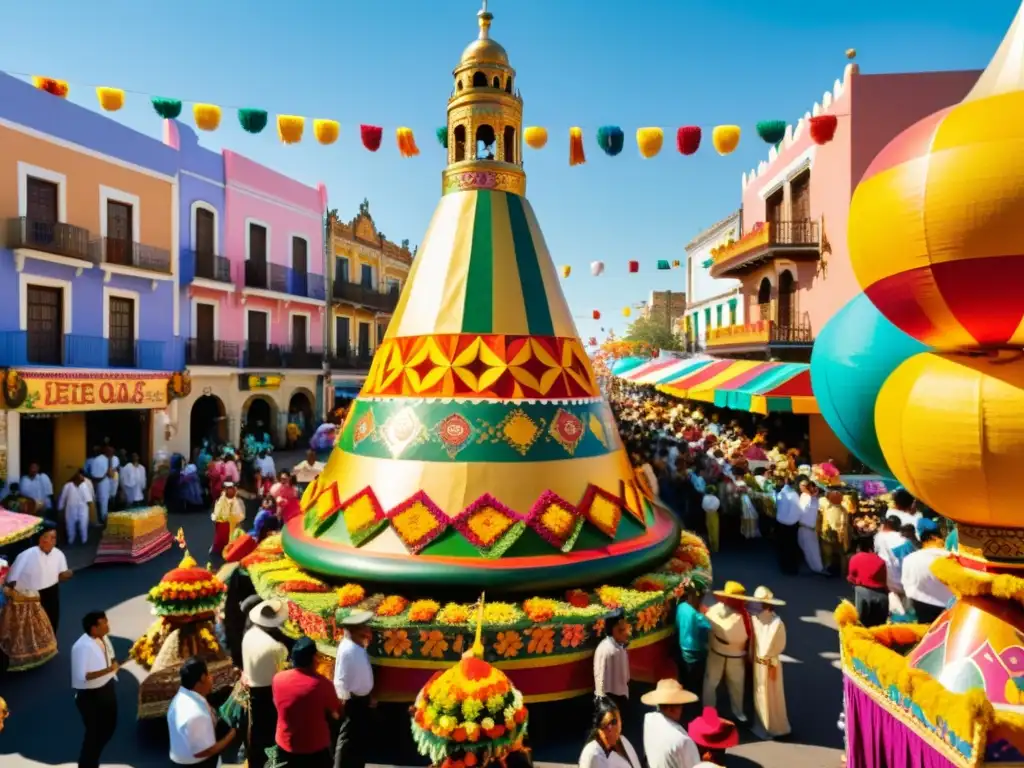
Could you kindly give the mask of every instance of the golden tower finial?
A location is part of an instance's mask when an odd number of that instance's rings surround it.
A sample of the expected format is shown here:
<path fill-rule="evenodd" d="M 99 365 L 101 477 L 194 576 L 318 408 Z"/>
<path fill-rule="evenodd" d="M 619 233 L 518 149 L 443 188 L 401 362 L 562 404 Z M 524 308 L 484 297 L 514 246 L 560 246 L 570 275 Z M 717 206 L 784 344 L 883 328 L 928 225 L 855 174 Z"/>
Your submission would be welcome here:
<path fill-rule="evenodd" d="M 494 16 L 488 10 L 488 0 L 482 0 L 482 8 L 477 14 L 479 27 L 480 31 L 479 38 L 481 40 L 489 39 L 489 30 Z"/>
<path fill-rule="evenodd" d="M 474 642 L 471 648 L 471 654 L 476 658 L 483 659 L 485 650 L 482 643 L 482 628 L 484 620 L 485 593 L 482 593 L 478 604 L 477 617 L 477 624 Z M 484 6 L 486 10 L 486 0 L 484 0 Z"/>
<path fill-rule="evenodd" d="M 522 100 L 515 88 L 515 70 L 510 66 L 508 54 L 502 46 L 489 36 L 493 16 L 488 9 L 487 0 L 483 0 L 481 9 L 478 13 L 479 37 L 467 46 L 453 72 L 454 86 L 448 105 L 448 167 L 443 173 L 443 194 L 479 188 L 525 195 L 525 175 L 522 170 Z"/>

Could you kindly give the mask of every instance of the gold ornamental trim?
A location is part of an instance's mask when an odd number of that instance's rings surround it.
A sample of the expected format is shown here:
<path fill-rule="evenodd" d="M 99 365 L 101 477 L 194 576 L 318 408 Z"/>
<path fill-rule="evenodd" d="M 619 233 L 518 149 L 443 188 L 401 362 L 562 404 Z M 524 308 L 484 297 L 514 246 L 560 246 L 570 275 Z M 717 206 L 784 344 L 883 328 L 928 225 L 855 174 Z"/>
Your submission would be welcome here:
<path fill-rule="evenodd" d="M 508 170 L 494 170 L 479 168 L 469 168 L 465 169 L 446 169 L 442 175 L 442 195 L 473 190 L 486 190 L 511 193 L 520 196 L 525 196 L 526 180 L 524 173 Z"/>

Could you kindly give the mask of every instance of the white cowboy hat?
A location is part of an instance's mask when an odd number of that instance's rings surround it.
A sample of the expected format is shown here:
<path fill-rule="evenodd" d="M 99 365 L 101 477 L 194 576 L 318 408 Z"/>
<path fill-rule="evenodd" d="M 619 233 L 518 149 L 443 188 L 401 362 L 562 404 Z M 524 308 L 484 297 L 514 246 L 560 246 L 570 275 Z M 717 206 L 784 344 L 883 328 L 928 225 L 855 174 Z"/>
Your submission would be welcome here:
<path fill-rule="evenodd" d="M 277 628 L 283 625 L 288 619 L 288 609 L 284 602 L 278 599 L 270 599 L 261 602 L 249 611 L 249 619 L 254 625 L 270 629 Z"/>
<path fill-rule="evenodd" d="M 661 679 L 654 690 L 644 694 L 641 698 L 642 703 L 649 706 L 684 705 L 697 701 L 699 697 L 695 694 L 685 690 L 683 686 L 674 678 Z"/>
<path fill-rule="evenodd" d="M 785 601 L 776 599 L 772 591 L 768 588 L 764 586 L 758 586 L 751 597 L 751 601 L 774 606 L 782 606 L 786 605 Z"/>
<path fill-rule="evenodd" d="M 366 610 L 353 610 L 346 616 L 338 620 L 338 625 L 346 627 L 356 627 L 368 624 L 374 615 L 373 612 Z"/>

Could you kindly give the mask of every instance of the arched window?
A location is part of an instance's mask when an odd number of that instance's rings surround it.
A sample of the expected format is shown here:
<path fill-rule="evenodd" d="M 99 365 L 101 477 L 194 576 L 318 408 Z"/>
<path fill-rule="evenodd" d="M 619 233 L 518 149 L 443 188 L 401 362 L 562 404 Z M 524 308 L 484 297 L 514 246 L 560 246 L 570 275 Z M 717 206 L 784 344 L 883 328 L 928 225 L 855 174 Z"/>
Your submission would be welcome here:
<path fill-rule="evenodd" d="M 503 161 L 509 163 L 515 163 L 516 135 L 516 129 L 512 126 L 505 126 L 503 133 Z"/>
<path fill-rule="evenodd" d="M 492 86 L 496 89 L 500 89 L 501 87 L 500 79 L 498 76 L 494 76 L 492 83 Z"/>
<path fill-rule="evenodd" d="M 759 320 L 770 320 L 771 308 L 771 299 L 772 287 L 769 279 L 765 276 L 760 283 L 758 293 L 758 301 L 760 313 Z"/>
<path fill-rule="evenodd" d="M 466 159 L 466 130 L 465 126 L 460 124 L 455 127 L 454 132 L 454 162 L 459 162 Z"/>
<path fill-rule="evenodd" d="M 477 128 L 476 135 L 476 159 L 481 160 L 495 160 L 495 141 L 496 137 L 493 127 L 487 124 L 482 124 Z"/>
<path fill-rule="evenodd" d="M 487 87 L 487 80 L 486 75 L 482 72 L 478 72 L 480 71 L 474 73 L 472 81 L 472 87 Z"/>
<path fill-rule="evenodd" d="M 460 78 L 457 82 L 457 91 L 462 91 L 463 89 L 463 84 L 461 79 Z"/>
<path fill-rule="evenodd" d="M 511 76 L 506 79 L 505 90 L 506 92 L 511 94 L 513 85 Z"/>
<path fill-rule="evenodd" d="M 796 281 L 791 271 L 787 269 L 780 274 L 778 288 L 778 310 L 776 319 L 779 325 L 789 327 L 794 326 Z"/>

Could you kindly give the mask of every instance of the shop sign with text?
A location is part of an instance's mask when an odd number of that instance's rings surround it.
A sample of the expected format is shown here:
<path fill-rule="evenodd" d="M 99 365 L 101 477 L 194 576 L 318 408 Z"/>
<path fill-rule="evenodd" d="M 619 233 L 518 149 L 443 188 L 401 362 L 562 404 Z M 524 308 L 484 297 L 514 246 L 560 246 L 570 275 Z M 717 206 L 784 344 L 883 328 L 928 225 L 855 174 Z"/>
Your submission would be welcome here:
<path fill-rule="evenodd" d="M 59 412 L 93 410 L 136 409 L 162 409 L 168 405 L 170 376 L 109 372 L 95 373 L 6 369 L 3 373 L 3 400 L 7 407 L 21 411 L 44 411 Z"/>

